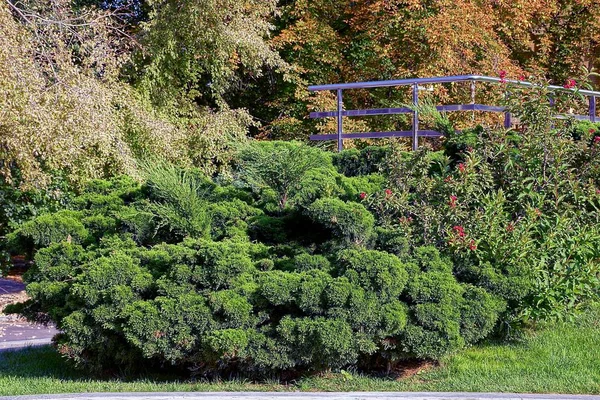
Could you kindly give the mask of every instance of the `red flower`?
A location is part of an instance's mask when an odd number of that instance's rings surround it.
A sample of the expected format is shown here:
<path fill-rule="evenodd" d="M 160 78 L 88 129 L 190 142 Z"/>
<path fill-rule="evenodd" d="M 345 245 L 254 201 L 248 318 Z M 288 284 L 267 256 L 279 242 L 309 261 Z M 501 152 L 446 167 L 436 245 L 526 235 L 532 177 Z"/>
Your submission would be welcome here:
<path fill-rule="evenodd" d="M 574 79 L 568 79 L 563 86 L 564 88 L 568 89 L 572 89 L 576 87 L 577 83 Z"/>
<path fill-rule="evenodd" d="M 505 70 L 500 70 L 499 72 L 500 82 L 502 83 L 506 83 L 506 79 L 507 73 Z"/>
<path fill-rule="evenodd" d="M 592 134 L 596 132 L 594 128 L 590 128 L 589 131 L 590 134 Z"/>
<path fill-rule="evenodd" d="M 448 204 L 451 208 L 455 208 L 456 206 L 457 196 L 451 195 L 449 199 L 450 199 L 448 203 Z"/>
<path fill-rule="evenodd" d="M 475 251 L 477 248 L 477 246 L 474 240 L 471 240 L 469 245 L 469 249 L 472 251 Z"/>
<path fill-rule="evenodd" d="M 526 77 L 522 74 L 520 74 L 518 78 L 519 81 L 525 81 L 526 79 Z"/>
<path fill-rule="evenodd" d="M 458 166 L 458 168 L 461 173 L 465 173 L 466 169 L 466 165 L 465 167 L 464 163 L 460 163 Z"/>
<path fill-rule="evenodd" d="M 594 140 L 593 138 L 594 143 L 596 143 L 600 142 L 600 136 L 594 136 Z"/>
<path fill-rule="evenodd" d="M 507 225 L 506 230 L 507 232 L 511 232 L 514 231 L 515 227 L 514 223 L 512 222 Z"/>
<path fill-rule="evenodd" d="M 445 183 L 449 183 L 452 182 L 452 178 L 453 177 L 449 176 L 445 178 L 444 181 Z"/>
<path fill-rule="evenodd" d="M 385 189 L 385 191 L 386 197 L 391 195 L 392 193 L 393 192 L 389 189 Z"/>
<path fill-rule="evenodd" d="M 457 225 L 452 228 L 455 233 L 460 237 L 462 238 L 466 236 L 465 232 L 464 231 L 464 227 Z"/>
<path fill-rule="evenodd" d="M 363 200 L 366 198 L 367 194 L 365 192 L 361 192 L 359 195 L 360 199 Z"/>

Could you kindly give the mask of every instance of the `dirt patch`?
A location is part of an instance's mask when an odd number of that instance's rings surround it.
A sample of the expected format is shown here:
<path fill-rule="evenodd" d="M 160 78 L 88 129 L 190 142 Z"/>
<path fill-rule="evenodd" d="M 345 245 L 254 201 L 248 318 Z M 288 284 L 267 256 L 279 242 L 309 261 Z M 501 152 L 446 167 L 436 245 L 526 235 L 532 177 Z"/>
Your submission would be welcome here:
<path fill-rule="evenodd" d="M 422 372 L 430 370 L 437 367 L 439 364 L 433 361 L 411 360 L 407 360 L 395 366 L 391 372 L 391 375 L 397 380 L 401 380 L 413 377 L 421 373 Z"/>

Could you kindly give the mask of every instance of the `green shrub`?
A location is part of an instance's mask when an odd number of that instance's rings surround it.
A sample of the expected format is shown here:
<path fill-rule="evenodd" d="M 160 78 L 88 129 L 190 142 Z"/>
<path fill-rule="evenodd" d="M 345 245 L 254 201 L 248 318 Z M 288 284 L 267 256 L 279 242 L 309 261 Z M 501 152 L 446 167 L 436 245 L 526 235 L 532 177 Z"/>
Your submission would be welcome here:
<path fill-rule="evenodd" d="M 252 238 L 268 243 L 285 243 L 288 239 L 288 232 L 286 228 L 287 224 L 285 217 L 276 217 L 261 215 L 251 219 L 249 230 Z"/>
<path fill-rule="evenodd" d="M 81 221 L 82 216 L 81 212 L 68 210 L 64 210 L 51 214 L 45 214 L 23 224 L 16 230 L 8 235 L 7 238 L 11 250 L 16 253 L 30 253 L 35 248 L 47 247 L 51 244 L 63 241 L 67 241 L 75 243 L 85 243 L 91 235 Z"/>
<path fill-rule="evenodd" d="M 319 270 L 327 272 L 331 272 L 332 268 L 330 261 L 324 256 L 320 255 L 311 255 L 306 253 L 302 253 L 294 258 L 294 264 L 295 270 L 302 272 L 302 271 Z"/>
<path fill-rule="evenodd" d="M 327 197 L 316 200 L 306 210 L 310 217 L 318 216 L 318 222 L 327 221 L 323 231 L 294 232 L 306 222 L 305 215 L 294 212 L 274 217 L 236 197 L 207 205 L 213 238 L 187 238 L 159 244 L 139 240 L 142 227 L 134 229 L 136 215 L 155 217 L 147 203 L 161 199 L 141 201 L 134 196 L 119 203 L 111 193 L 99 194 L 113 198 L 112 202 L 91 202 L 87 191 L 87 200 L 74 199 L 89 208 L 68 213 L 94 232 L 110 227 L 110 234 L 77 243 L 59 239 L 36 252 L 34 266 L 26 276 L 32 300 L 24 307 L 30 315 L 46 312 L 63 332 L 56 339 L 60 351 L 80 365 L 99 370 L 108 366 L 170 365 L 187 368 L 202 360 L 202 372 L 211 373 L 235 369 L 261 375 L 284 369 L 317 370 L 344 368 L 362 362 L 367 364 L 383 357 L 391 361 L 411 355 L 438 357 L 464 344 L 485 337 L 494 325 L 500 309 L 483 288 L 468 289 L 469 297 L 451 274 L 452 266 L 434 247 L 407 250 L 398 238 L 403 235 L 393 230 L 379 231 L 378 241 L 399 250 L 402 259 L 388 252 L 354 247 L 358 242 L 367 247 L 374 228 L 374 217 L 360 204 Z M 431 342 L 418 347 L 413 329 Z M 340 251 L 332 254 L 328 242 L 337 238 Z M 209 188 L 208 197 L 227 192 Z M 62 221 L 63 212 L 47 216 Z M 251 234 L 256 243 L 247 239 L 246 230 Z M 95 181 L 96 193 L 103 186 Z M 270 247 L 260 242 L 278 243 Z"/>
<path fill-rule="evenodd" d="M 312 369 L 321 370 L 327 368 L 339 368 L 356 362 L 358 356 L 356 338 L 347 322 L 333 319 L 318 318 L 314 319 L 306 318 L 295 318 L 285 317 L 277 327 L 277 333 L 281 338 L 282 344 L 286 345 L 293 349 L 291 355 L 296 360 L 299 367 L 308 367 Z"/>
<path fill-rule="evenodd" d="M 212 375 L 244 372 L 263 377 L 284 371 L 314 371 L 358 367 L 367 369 L 407 358 L 436 359 L 500 332 L 500 328 L 518 328 L 528 321 L 568 318 L 599 297 L 600 234 L 598 228 L 600 154 L 598 144 L 572 140 L 566 126 L 543 132 L 531 129 L 524 134 L 484 129 L 472 150 L 464 140 L 435 153 L 422 150 L 408 154 L 395 147 L 385 150 L 383 172 L 375 174 L 373 164 L 364 164 L 363 151 L 349 151 L 333 159 L 354 158 L 345 177 L 333 169 L 330 155 L 297 143 L 257 143 L 243 150 L 236 180 L 211 182 L 196 171 L 185 171 L 169 166 L 154 166 L 141 184 L 126 178 L 92 182 L 70 201 L 73 209 L 44 214 L 22 224 L 11 235 L 12 242 L 35 251 L 34 264 L 26 276 L 31 301 L 19 308 L 31 316 L 48 315 L 64 332 L 55 339 L 62 354 L 84 366 L 97 369 L 174 366 L 178 371 L 193 369 L 199 374 Z M 546 127 L 543 113 L 531 123 Z M 456 151 L 451 163 L 446 153 Z"/>
<path fill-rule="evenodd" d="M 331 168 L 322 167 L 309 170 L 298 183 L 298 186 L 292 199 L 293 203 L 298 206 L 305 208 L 318 199 L 328 197 L 337 197 L 341 195 L 342 190 L 338 185 L 338 174 Z"/>
<path fill-rule="evenodd" d="M 481 134 L 482 135 L 484 131 L 483 126 L 478 126 L 472 129 L 464 129 L 460 131 L 456 131 L 452 130 L 445 138 L 444 148 L 446 156 L 447 156 L 454 162 L 458 162 L 462 159 L 464 154 L 477 147 L 479 143 Z"/>
<path fill-rule="evenodd" d="M 77 196 L 73 198 L 72 203 L 73 207 L 80 210 L 84 209 L 101 211 L 102 210 L 118 210 L 126 203 L 132 202 L 141 198 L 142 194 L 142 188 L 140 183 L 129 177 L 125 176 L 119 176 L 106 180 L 93 180 L 88 183 Z"/>
<path fill-rule="evenodd" d="M 394 229 L 378 227 L 377 226 L 376 231 L 377 238 L 376 243 L 376 249 L 393 254 L 403 259 L 409 256 L 410 244 L 409 239 L 407 236 L 407 232 L 401 229 Z"/>
<path fill-rule="evenodd" d="M 359 201 L 362 192 L 367 195 L 371 195 L 384 189 L 386 182 L 385 176 L 378 174 L 370 174 L 361 176 L 349 177 L 342 176 L 340 182 L 340 186 L 343 191 L 345 198 L 352 201 Z"/>
<path fill-rule="evenodd" d="M 211 236 L 214 240 L 218 240 L 226 238 L 247 238 L 248 234 L 248 225 L 247 220 L 254 217 L 260 216 L 264 213 L 260 209 L 253 207 L 238 199 L 234 199 L 230 201 L 223 201 L 214 203 L 207 205 L 207 212 L 211 222 Z"/>
<path fill-rule="evenodd" d="M 325 153 L 298 142 L 256 142 L 245 148 L 240 152 L 240 178 L 256 191 L 260 193 L 268 189 L 275 193 L 279 210 L 283 211 L 287 206 L 289 201 L 298 190 L 299 184 L 312 169 L 331 166 L 331 158 Z"/>
<path fill-rule="evenodd" d="M 346 176 L 351 177 L 363 175 L 367 175 L 379 172 L 384 161 L 390 152 L 390 147 L 373 146 L 369 146 L 359 150 L 357 149 L 349 149 L 333 155 L 333 163 L 340 173 Z"/>
<path fill-rule="evenodd" d="M 506 310 L 506 303 L 501 299 L 492 295 L 481 288 L 470 285 L 465 285 L 464 301 L 461 307 L 461 325 L 460 330 L 462 335 L 467 343 L 474 343 L 487 337 L 494 328 L 500 317 L 500 314 Z"/>
<path fill-rule="evenodd" d="M 342 275 L 348 278 L 351 282 L 355 283 L 371 292 L 376 294 L 382 301 L 386 302 L 399 298 L 408 280 L 408 275 L 402 263 L 396 256 L 383 252 L 372 250 L 345 250 L 340 252 L 338 260 L 339 268 L 338 272 Z"/>
<path fill-rule="evenodd" d="M 590 121 L 577 121 L 570 126 L 567 131 L 575 141 L 581 141 L 587 144 L 593 145 L 593 138 L 596 136 L 600 136 L 600 123 L 593 123 Z"/>
<path fill-rule="evenodd" d="M 140 165 L 147 181 L 150 196 L 157 201 L 148 204 L 148 210 L 156 216 L 158 229 L 164 229 L 178 236 L 207 237 L 210 229 L 210 221 L 206 209 L 206 203 L 204 199 L 207 191 L 203 180 L 199 179 L 197 175 L 181 169 L 171 164 L 157 160 L 148 160 Z"/>
<path fill-rule="evenodd" d="M 340 239 L 359 244 L 363 244 L 370 239 L 373 233 L 374 225 L 375 221 L 373 216 L 363 205 L 353 202 L 346 202 L 333 198 L 324 198 L 316 201 L 308 207 L 307 212 L 308 216 L 315 222 L 332 231 L 333 235 Z"/>

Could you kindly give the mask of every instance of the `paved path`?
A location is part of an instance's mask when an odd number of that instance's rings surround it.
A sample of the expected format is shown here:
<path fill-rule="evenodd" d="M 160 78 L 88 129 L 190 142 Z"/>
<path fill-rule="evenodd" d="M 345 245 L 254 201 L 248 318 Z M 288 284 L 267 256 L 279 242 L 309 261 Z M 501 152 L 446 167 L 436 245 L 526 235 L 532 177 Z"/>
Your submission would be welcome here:
<path fill-rule="evenodd" d="M 568 400 L 600 400 L 600 396 L 578 395 L 541 394 L 480 393 L 448 393 L 426 392 L 359 392 L 337 393 L 290 392 L 276 393 L 241 392 L 200 393 L 177 393 L 102 393 L 80 394 L 44 395 L 5 397 L 0 397 L 0 400 L 51 400 L 139 400 L 143 399 L 154 400 L 557 400 L 561 399 Z"/>
<path fill-rule="evenodd" d="M 47 326 L 30 323 L 19 317 L 14 315 L 1 314 L 4 305 L 16 301 L 23 301 L 23 296 L 24 284 L 11 280 L 0 278 L 0 351 L 7 349 L 17 349 L 32 346 L 49 344 L 52 338 L 58 331 L 52 326 Z"/>
<path fill-rule="evenodd" d="M 0 278 L 0 295 L 5 294 L 14 294 L 22 291 L 25 289 L 25 285 L 22 283 L 11 280 Z"/>

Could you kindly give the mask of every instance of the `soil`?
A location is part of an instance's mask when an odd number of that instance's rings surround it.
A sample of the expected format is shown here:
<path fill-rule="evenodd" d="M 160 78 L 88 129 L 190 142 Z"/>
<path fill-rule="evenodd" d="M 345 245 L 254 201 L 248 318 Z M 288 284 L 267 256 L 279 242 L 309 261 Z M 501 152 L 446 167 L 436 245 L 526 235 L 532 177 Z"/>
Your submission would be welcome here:
<path fill-rule="evenodd" d="M 438 366 L 437 362 L 430 361 L 416 360 L 407 360 L 397 365 L 391 372 L 393 376 L 398 380 L 402 380 L 408 378 L 416 376 L 422 372 L 429 370 Z"/>

